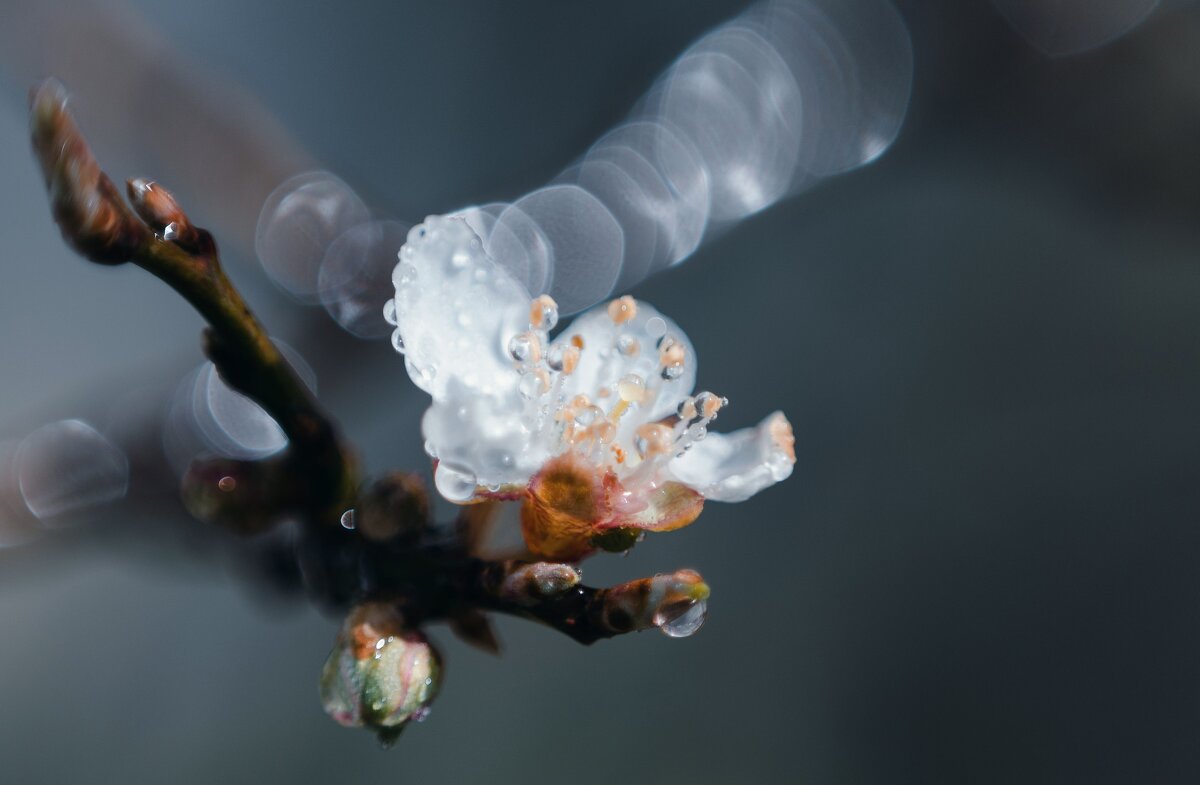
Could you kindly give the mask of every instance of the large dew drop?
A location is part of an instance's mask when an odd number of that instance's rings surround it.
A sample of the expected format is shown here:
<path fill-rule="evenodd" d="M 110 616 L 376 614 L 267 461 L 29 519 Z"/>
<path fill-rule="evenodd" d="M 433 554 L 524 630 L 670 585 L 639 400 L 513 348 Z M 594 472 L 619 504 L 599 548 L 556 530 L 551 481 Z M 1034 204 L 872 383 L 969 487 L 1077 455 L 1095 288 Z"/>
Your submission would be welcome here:
<path fill-rule="evenodd" d="M 472 472 L 466 469 L 457 467 L 445 462 L 440 462 L 435 471 L 435 485 L 438 491 L 449 501 L 458 502 L 469 500 L 474 494 L 476 489 L 476 477 Z"/>
<path fill-rule="evenodd" d="M 705 600 L 699 600 L 689 603 L 672 605 L 656 613 L 653 622 L 667 637 L 678 638 L 689 637 L 697 632 L 703 625 L 706 619 L 707 611 L 707 604 Z"/>

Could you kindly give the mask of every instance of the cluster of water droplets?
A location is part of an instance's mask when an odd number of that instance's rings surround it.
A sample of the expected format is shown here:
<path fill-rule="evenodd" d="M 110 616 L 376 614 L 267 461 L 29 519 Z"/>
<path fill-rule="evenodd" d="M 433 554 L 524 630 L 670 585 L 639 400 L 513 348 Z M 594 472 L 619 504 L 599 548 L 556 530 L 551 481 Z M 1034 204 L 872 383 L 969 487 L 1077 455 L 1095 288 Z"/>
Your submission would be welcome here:
<path fill-rule="evenodd" d="M 509 343 L 510 356 L 520 377 L 519 387 L 525 400 L 522 419 L 548 455 L 571 453 L 595 466 L 612 470 L 620 479 L 631 504 L 636 504 L 639 485 L 660 481 L 667 465 L 707 435 L 707 428 L 727 401 L 709 392 L 689 395 L 696 376 L 696 355 L 690 343 L 679 327 L 653 308 L 626 295 L 579 317 L 552 343 L 548 334 L 558 317 L 554 299 L 542 294 L 531 303 L 530 329 L 513 337 Z"/>

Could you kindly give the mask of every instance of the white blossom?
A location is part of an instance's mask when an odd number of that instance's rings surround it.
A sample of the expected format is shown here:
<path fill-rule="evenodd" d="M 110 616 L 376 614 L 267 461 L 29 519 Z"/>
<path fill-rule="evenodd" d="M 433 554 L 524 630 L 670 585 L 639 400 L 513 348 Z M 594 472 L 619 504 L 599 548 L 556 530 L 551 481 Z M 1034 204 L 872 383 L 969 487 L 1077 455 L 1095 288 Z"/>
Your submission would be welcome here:
<path fill-rule="evenodd" d="M 795 460 L 791 426 L 780 411 L 767 416 L 758 426 L 722 435 L 708 430 L 728 401 L 708 391 L 693 394 L 697 364 L 695 349 L 677 324 L 647 304 L 624 296 L 582 314 L 552 340 L 548 337 L 559 321 L 556 304 L 546 295 L 533 297 L 514 276 L 488 256 L 477 234 L 459 217 L 431 217 L 410 232 L 393 275 L 397 296 L 384 310 L 396 327 L 393 343 L 404 355 L 410 377 L 434 399 L 422 422 L 427 451 L 437 460 L 436 485 L 445 498 L 461 503 L 488 496 L 517 498 L 551 459 L 570 457 L 576 464 L 593 468 L 596 476 L 613 478 L 612 508 L 625 525 L 656 528 L 628 521 L 648 507 L 651 494 L 669 483 L 679 483 L 710 500 L 741 501 L 790 475 Z"/>

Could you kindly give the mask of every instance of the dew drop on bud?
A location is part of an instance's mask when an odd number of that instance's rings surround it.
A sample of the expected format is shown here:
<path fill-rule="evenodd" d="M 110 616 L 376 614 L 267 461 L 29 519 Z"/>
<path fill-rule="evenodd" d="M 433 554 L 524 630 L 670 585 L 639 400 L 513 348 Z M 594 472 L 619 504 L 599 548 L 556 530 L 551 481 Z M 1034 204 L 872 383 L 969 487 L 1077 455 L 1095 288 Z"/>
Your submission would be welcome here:
<path fill-rule="evenodd" d="M 393 327 L 397 325 L 397 313 L 395 301 L 394 299 L 389 299 L 384 303 L 383 310 L 383 317 L 386 322 Z"/>
<path fill-rule="evenodd" d="M 653 622 L 667 637 L 678 638 L 689 637 L 697 632 L 705 622 L 707 613 L 707 605 L 705 600 L 697 600 L 692 602 L 675 604 L 664 609 L 655 614 Z"/>
<path fill-rule="evenodd" d="M 448 500 L 454 502 L 468 500 L 474 495 L 477 483 L 475 475 L 468 469 L 458 467 L 443 461 L 438 464 L 434 477 L 436 489 Z"/>
<path fill-rule="evenodd" d="M 398 353 L 404 354 L 406 350 L 404 340 L 400 329 L 397 328 L 392 332 L 391 341 L 394 348 Z"/>
<path fill-rule="evenodd" d="M 640 347 L 638 340 L 632 336 L 627 334 L 622 334 L 617 338 L 616 345 L 618 352 L 624 356 L 632 357 L 637 355 Z"/>
<path fill-rule="evenodd" d="M 669 381 L 677 379 L 683 374 L 684 368 L 682 362 L 662 367 L 661 375 L 663 379 Z"/>
<path fill-rule="evenodd" d="M 347 509 L 341 516 L 340 523 L 343 528 L 347 530 L 355 530 L 355 513 L 354 509 Z"/>

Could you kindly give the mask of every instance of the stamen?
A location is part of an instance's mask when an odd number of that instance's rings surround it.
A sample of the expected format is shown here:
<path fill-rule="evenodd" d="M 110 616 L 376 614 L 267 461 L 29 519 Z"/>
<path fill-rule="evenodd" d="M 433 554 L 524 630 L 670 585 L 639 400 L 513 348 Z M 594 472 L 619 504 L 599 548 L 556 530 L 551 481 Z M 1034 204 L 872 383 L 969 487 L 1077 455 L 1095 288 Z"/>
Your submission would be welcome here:
<path fill-rule="evenodd" d="M 639 454 L 644 458 L 652 456 L 666 454 L 670 449 L 673 443 L 673 436 L 670 428 L 660 423 L 645 423 L 637 428 L 635 442 L 635 446 Z"/>
<path fill-rule="evenodd" d="M 627 374 L 618 381 L 617 390 L 619 396 L 623 402 L 638 403 L 645 399 L 646 391 L 646 387 L 644 379 L 640 376 L 636 374 Z"/>
<path fill-rule="evenodd" d="M 719 397 L 712 393 L 707 391 L 699 394 L 695 399 L 695 407 L 706 421 L 710 421 L 716 418 L 718 412 L 729 403 L 727 399 Z"/>
<path fill-rule="evenodd" d="M 680 420 L 675 427 L 676 438 L 675 453 L 678 457 L 691 448 L 694 443 L 703 439 L 707 434 L 707 426 L 716 418 L 719 411 L 728 404 L 728 399 L 716 395 L 705 390 L 694 397 L 686 399 L 680 406 Z M 691 419 L 699 417 L 697 421 L 692 424 Z M 682 417 L 686 413 L 691 415 L 686 418 Z"/>
<path fill-rule="evenodd" d="M 524 365 L 534 365 L 541 359 L 541 342 L 537 335 L 531 332 L 526 332 L 513 336 L 508 345 L 508 350 L 513 360 Z"/>
<path fill-rule="evenodd" d="M 547 365 L 552 370 L 567 375 L 571 374 L 578 364 L 581 353 L 577 347 L 570 345 L 554 344 L 547 355 Z"/>
<path fill-rule="evenodd" d="M 681 421 L 685 423 L 693 419 L 697 416 L 697 409 L 695 399 L 689 396 L 682 401 L 677 408 L 677 413 Z"/>
<path fill-rule="evenodd" d="M 662 369 L 661 373 L 662 378 L 669 381 L 680 377 L 683 373 L 686 354 L 683 345 L 670 335 L 665 335 L 658 341 L 659 357 L 659 362 Z"/>
<path fill-rule="evenodd" d="M 635 357 L 639 353 L 640 345 L 637 339 L 627 334 L 623 334 L 618 337 L 616 344 L 617 349 L 623 356 L 630 357 Z"/>
<path fill-rule="evenodd" d="M 630 321 L 636 317 L 637 310 L 636 301 L 630 296 L 627 295 L 610 302 L 607 307 L 607 313 L 614 323 L 618 324 L 622 324 Z"/>
<path fill-rule="evenodd" d="M 549 295 L 544 294 L 532 300 L 530 311 L 530 327 L 534 330 L 548 332 L 556 326 L 559 316 L 557 304 Z"/>

